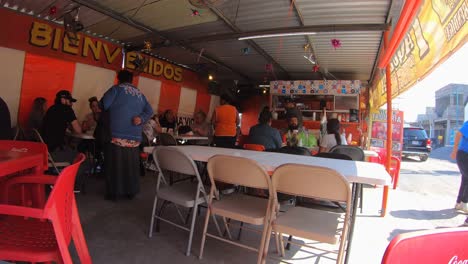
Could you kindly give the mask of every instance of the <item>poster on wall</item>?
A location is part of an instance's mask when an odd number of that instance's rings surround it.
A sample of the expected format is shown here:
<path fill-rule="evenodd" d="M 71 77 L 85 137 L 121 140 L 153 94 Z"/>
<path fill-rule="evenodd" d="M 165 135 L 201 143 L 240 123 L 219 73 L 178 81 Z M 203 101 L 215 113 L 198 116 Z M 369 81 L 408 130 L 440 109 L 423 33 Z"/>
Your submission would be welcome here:
<path fill-rule="evenodd" d="M 370 143 L 371 149 L 376 151 L 380 153 L 385 152 L 386 145 L 387 139 L 387 111 L 382 109 L 377 113 L 371 114 L 371 132 Z M 403 111 L 399 111 L 395 110 L 392 117 L 392 155 L 401 158 L 402 147 L 403 139 L 403 120 L 404 115 Z"/>

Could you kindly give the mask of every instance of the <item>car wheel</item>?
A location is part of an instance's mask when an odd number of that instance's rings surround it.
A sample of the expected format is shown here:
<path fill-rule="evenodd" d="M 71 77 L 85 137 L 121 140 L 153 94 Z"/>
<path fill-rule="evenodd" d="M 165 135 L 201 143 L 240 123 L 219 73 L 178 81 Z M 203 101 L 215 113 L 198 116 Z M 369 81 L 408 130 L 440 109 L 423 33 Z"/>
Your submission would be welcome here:
<path fill-rule="evenodd" d="M 428 155 L 423 155 L 425 156 L 420 156 L 420 161 L 424 162 L 425 161 L 428 159 Z"/>

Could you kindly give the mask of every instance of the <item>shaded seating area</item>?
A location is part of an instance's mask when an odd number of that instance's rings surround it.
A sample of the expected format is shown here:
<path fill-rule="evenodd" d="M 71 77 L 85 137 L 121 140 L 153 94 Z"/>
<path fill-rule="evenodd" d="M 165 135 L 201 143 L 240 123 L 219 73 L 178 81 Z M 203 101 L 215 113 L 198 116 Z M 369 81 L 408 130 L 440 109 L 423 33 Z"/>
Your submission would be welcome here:
<path fill-rule="evenodd" d="M 449 1 L 397 0 L 358 1 L 257 0 L 253 1 L 183 0 L 148 1 L 46 0 L 25 1 L 8 0 L 0 2 L 0 22 L 5 25 L 0 34 L 0 55 L 6 62 L 0 65 L 0 79 L 4 85 L 0 101 L 0 263 L 153 263 L 252 263 L 263 264 L 296 263 L 355 263 L 356 256 L 375 254 L 373 240 L 365 251 L 354 245 L 366 237 L 365 229 L 377 222 L 379 231 L 392 226 L 375 220 L 375 211 L 385 215 L 389 186 L 397 187 L 402 160 L 390 156 L 390 149 L 402 142 L 402 137 L 393 137 L 392 123 L 404 124 L 403 115 L 392 118 L 392 99 L 410 88 L 463 45 L 467 25 L 457 23 L 466 3 Z M 390 243 L 382 262 L 389 263 L 404 261 L 405 253 L 414 263 L 424 243 L 435 255 L 436 239 L 457 241 L 454 263 L 468 261 L 458 244 L 466 244 L 464 229 L 444 232 L 423 233 L 398 236 Z M 384 187 L 382 205 L 363 218 L 363 188 L 363 184 Z M 366 160 L 370 146 L 388 147 L 389 156 L 376 156 L 377 163 Z M 405 232 L 405 221 L 380 237 L 384 244 L 397 234 Z M 451 214 L 441 210 L 431 213 L 443 220 Z M 342 124 L 331 131 L 326 124 Z M 386 103 L 387 113 L 378 112 Z M 17 141 L 23 138 L 38 142 Z"/>

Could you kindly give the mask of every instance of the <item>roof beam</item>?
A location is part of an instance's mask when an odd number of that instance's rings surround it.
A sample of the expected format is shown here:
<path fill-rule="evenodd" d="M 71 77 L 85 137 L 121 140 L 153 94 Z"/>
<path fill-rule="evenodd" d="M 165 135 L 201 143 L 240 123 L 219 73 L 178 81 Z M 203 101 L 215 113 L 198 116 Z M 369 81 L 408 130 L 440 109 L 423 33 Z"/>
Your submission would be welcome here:
<path fill-rule="evenodd" d="M 272 57 L 255 42 L 252 40 L 246 40 L 247 44 L 251 46 L 269 62 L 273 64 L 277 68 L 284 72 L 287 78 L 290 79 L 290 77 L 287 71 Z M 211 11 L 217 15 L 229 28 L 235 32 L 235 34 L 243 34 L 241 29 L 239 28 L 225 16 L 223 12 L 222 12 L 208 1 L 204 1 L 205 4 L 209 7 Z"/>
<path fill-rule="evenodd" d="M 277 28 L 253 31 L 245 32 L 239 32 L 223 34 L 217 34 L 207 35 L 190 39 L 182 42 L 185 43 L 194 43 L 225 40 L 236 39 L 243 37 L 250 37 L 259 35 L 276 34 L 298 33 L 305 32 L 321 33 L 328 32 L 338 32 L 375 31 L 380 31 L 382 32 L 386 30 L 390 27 L 390 24 L 385 23 L 383 24 L 349 24 L 327 25 L 301 26 L 297 27 L 293 27 Z"/>
<path fill-rule="evenodd" d="M 170 38 L 166 36 L 157 30 L 144 24 L 132 19 L 112 10 L 107 8 L 94 0 L 72 0 L 72 1 L 116 20 L 135 28 L 170 41 L 170 42 L 175 44 L 181 48 L 189 51 L 192 53 L 196 54 L 209 62 L 220 66 L 246 79 L 246 80 L 250 80 L 250 77 L 231 67 L 211 57 L 201 53 L 201 51 L 197 50 L 189 45 L 176 40 Z"/>

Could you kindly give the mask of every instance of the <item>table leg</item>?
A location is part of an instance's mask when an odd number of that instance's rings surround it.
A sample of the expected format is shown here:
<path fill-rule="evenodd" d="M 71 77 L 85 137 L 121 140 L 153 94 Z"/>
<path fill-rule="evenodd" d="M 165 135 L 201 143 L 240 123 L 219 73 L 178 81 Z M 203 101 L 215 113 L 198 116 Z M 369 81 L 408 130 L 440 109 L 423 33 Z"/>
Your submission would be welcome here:
<path fill-rule="evenodd" d="M 360 190 L 361 184 L 359 183 L 353 183 L 352 190 L 352 199 L 351 210 L 350 223 L 348 235 L 347 247 L 346 249 L 345 264 L 348 263 L 350 253 L 351 249 L 353 234 L 355 221 L 357 212 L 357 208 Z"/>
<path fill-rule="evenodd" d="M 386 214 L 387 208 L 387 204 L 388 196 L 389 186 L 384 186 L 383 192 L 382 205 L 381 213 L 381 217 L 384 217 Z"/>

